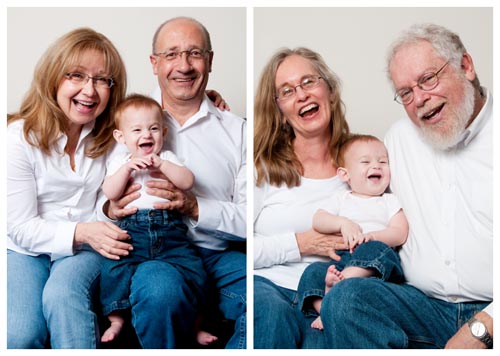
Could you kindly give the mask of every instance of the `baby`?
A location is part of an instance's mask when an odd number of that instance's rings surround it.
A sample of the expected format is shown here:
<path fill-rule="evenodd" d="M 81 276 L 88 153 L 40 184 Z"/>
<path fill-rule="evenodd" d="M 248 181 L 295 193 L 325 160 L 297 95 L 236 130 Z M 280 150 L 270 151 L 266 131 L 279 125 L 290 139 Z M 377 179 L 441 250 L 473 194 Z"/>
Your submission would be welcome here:
<path fill-rule="evenodd" d="M 386 192 L 390 182 L 390 171 L 387 151 L 384 145 L 378 138 L 368 135 L 352 135 L 340 148 L 338 156 L 338 176 L 349 185 L 351 190 L 336 196 L 332 202 L 333 210 L 318 210 L 313 217 L 313 228 L 323 234 L 341 234 L 349 251 L 338 251 L 341 260 L 327 263 L 319 262 L 311 264 L 302 275 L 298 290 L 303 304 L 302 310 L 308 309 L 305 301 L 308 297 L 316 313 L 320 311 L 322 296 L 314 295 L 314 286 L 321 282 L 324 286 L 325 294 L 337 283 L 347 278 L 376 276 L 385 280 L 402 281 L 403 275 L 398 254 L 394 249 L 406 241 L 408 234 L 408 222 L 396 196 Z M 324 328 L 319 316 L 310 326 L 320 329 Z M 317 276 L 322 276 L 320 281 Z"/>

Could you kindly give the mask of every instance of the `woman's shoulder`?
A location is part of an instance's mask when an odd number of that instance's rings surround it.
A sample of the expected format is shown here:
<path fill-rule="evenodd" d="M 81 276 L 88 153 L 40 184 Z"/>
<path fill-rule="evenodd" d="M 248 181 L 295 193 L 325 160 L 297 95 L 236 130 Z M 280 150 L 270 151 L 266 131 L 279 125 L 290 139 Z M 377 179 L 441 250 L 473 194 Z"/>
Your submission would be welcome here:
<path fill-rule="evenodd" d="M 22 130 L 22 129 L 24 126 L 24 119 L 17 119 L 17 120 L 10 122 L 7 127 L 8 131 L 17 131 Z"/>
<path fill-rule="evenodd" d="M 8 123 L 7 130 L 7 134 L 9 142 L 10 141 L 14 140 L 18 141 L 20 140 L 25 142 L 23 129 L 25 120 L 24 119 L 20 119 L 12 122 Z"/>

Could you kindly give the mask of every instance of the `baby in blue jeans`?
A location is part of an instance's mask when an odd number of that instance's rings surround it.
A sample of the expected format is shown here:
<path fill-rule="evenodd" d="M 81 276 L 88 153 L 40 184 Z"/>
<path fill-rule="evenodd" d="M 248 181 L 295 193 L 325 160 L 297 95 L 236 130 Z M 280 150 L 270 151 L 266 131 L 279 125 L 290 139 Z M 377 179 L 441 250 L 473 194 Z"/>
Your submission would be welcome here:
<path fill-rule="evenodd" d="M 152 205 L 162 199 L 143 193 L 132 204 L 138 208 L 137 213 L 123 218 L 117 222 L 118 226 L 129 233 L 132 239 L 133 251 L 127 256 L 119 260 L 105 259 L 101 274 L 101 302 L 103 306 L 103 313 L 108 316 L 111 325 L 104 333 L 101 340 L 106 343 L 116 338 L 123 326 L 122 310 L 130 308 L 129 296 L 131 280 L 138 264 L 145 261 L 154 260 L 164 261 L 175 267 L 191 287 L 198 300 L 204 302 L 207 278 L 202 261 L 194 247 L 187 238 L 186 234 L 188 229 L 179 213 L 174 210 L 156 210 Z M 139 94 L 131 94 L 119 105 L 115 114 L 116 128 L 113 133 L 117 142 L 126 145 L 128 153 L 117 157 L 108 163 L 108 172 L 101 189 L 109 200 L 121 198 L 130 178 L 145 187 L 145 182 L 152 179 L 149 173 L 156 171 L 163 173 L 169 181 L 182 190 L 189 190 L 194 184 L 194 174 L 182 164 L 172 151 L 161 151 L 168 127 L 164 126 L 163 110 L 155 100 Z M 198 330 L 197 338 L 198 342 L 208 344 L 216 340 L 216 336 Z"/>
<path fill-rule="evenodd" d="M 302 311 L 307 314 L 316 314 L 320 312 L 322 297 L 337 283 L 348 278 L 373 276 L 393 282 L 402 282 L 404 279 L 399 257 L 395 249 L 406 241 L 408 234 L 408 222 L 396 196 L 386 192 L 390 182 L 390 173 L 387 150 L 384 145 L 378 138 L 368 135 L 352 135 L 340 148 L 338 156 L 338 176 L 350 186 L 351 190 L 340 194 L 332 199 L 332 209 L 317 211 L 313 218 L 313 228 L 323 234 L 341 234 L 348 249 L 336 252 L 340 257 L 340 261 L 316 262 L 307 267 L 302 276 L 298 287 L 299 301 Z M 311 325 L 313 328 L 324 329 L 319 315 Z"/>

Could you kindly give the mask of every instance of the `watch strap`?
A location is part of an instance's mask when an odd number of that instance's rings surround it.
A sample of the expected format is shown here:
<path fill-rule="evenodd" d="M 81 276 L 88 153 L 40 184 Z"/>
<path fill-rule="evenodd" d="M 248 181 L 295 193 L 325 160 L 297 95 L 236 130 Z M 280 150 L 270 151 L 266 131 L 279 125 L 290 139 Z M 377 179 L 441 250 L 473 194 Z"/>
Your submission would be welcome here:
<path fill-rule="evenodd" d="M 485 334 L 483 336 L 479 337 L 476 336 L 471 333 L 474 337 L 482 342 L 486 345 L 488 349 L 492 349 L 493 347 L 493 339 L 491 335 L 489 333 L 485 325 L 480 321 L 474 317 L 472 317 L 468 322 L 469 330 L 471 326 L 474 322 L 480 323 L 484 326 L 485 330 Z"/>

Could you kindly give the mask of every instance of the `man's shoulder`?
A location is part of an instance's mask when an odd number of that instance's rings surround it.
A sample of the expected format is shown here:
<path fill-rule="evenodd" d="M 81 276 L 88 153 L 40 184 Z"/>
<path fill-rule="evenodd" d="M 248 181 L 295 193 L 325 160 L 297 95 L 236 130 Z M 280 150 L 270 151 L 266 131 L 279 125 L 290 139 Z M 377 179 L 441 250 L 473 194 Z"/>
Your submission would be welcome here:
<path fill-rule="evenodd" d="M 214 109 L 216 110 L 212 112 L 217 119 L 218 119 L 222 126 L 229 130 L 234 132 L 236 131 L 244 133 L 246 129 L 246 124 L 247 124 L 245 119 L 231 112 L 227 111 L 222 111 L 218 109 Z"/>
<path fill-rule="evenodd" d="M 418 136 L 418 132 L 417 129 L 410 119 L 406 118 L 403 118 L 398 120 L 394 123 L 392 125 L 388 130 L 384 138 L 385 144 L 387 145 L 394 141 L 398 141 L 402 139 L 407 140 Z"/>
<path fill-rule="evenodd" d="M 231 123 L 235 123 L 239 125 L 243 125 L 246 121 L 245 119 L 229 111 L 223 111 L 219 109 L 216 108 L 215 111 L 218 118 L 225 121 L 227 120 Z"/>

